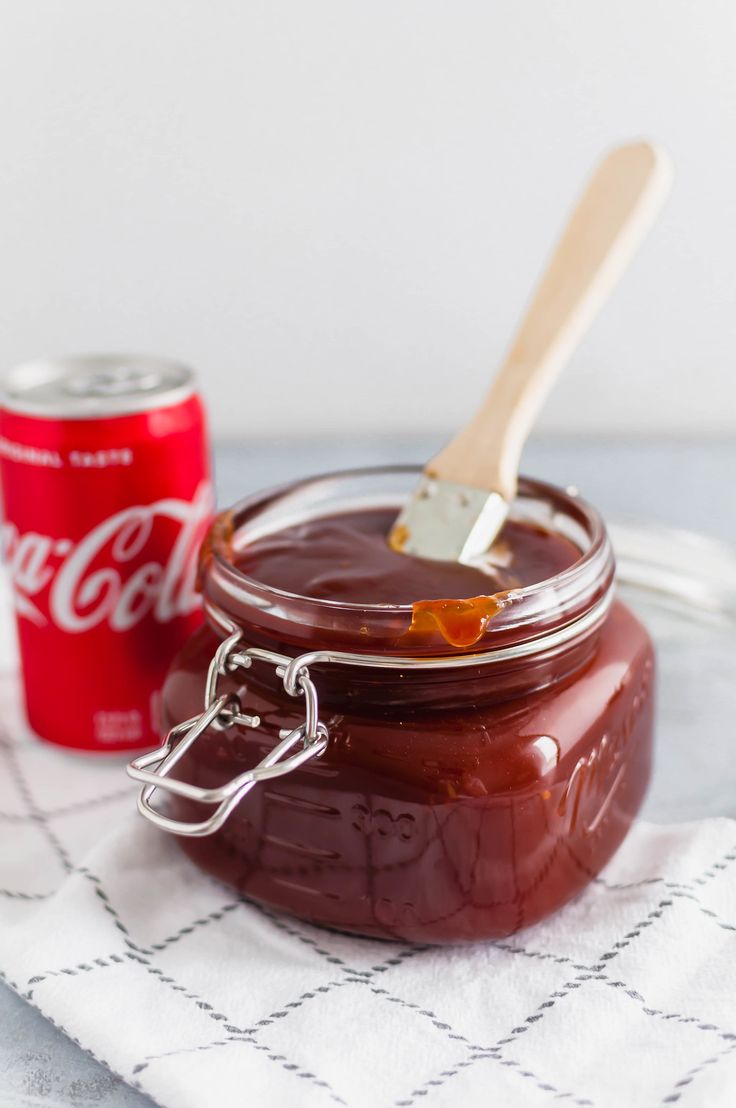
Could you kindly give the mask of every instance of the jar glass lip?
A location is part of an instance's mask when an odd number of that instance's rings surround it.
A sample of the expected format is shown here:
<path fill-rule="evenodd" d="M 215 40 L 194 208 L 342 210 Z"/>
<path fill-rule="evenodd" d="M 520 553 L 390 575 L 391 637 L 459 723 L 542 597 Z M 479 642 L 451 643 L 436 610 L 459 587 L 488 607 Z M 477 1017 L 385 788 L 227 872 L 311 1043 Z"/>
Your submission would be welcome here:
<path fill-rule="evenodd" d="M 281 528 L 294 521 L 294 509 L 300 497 L 322 485 L 346 481 L 390 477 L 408 477 L 406 492 L 412 491 L 411 478 L 418 479 L 422 467 L 411 465 L 395 465 L 348 469 L 311 476 L 249 495 L 215 518 L 206 546 L 219 570 L 226 575 L 232 586 L 239 586 L 253 598 L 260 596 L 265 600 L 308 605 L 316 612 L 345 612 L 346 616 L 362 614 L 411 616 L 413 604 L 381 604 L 357 603 L 310 597 L 266 584 L 240 570 L 234 562 L 233 554 L 238 548 L 238 539 L 249 522 L 260 518 L 264 513 L 288 502 L 285 514 L 292 513 L 288 519 L 282 519 Z M 592 584 L 591 575 L 597 578 L 608 566 L 613 576 L 613 553 L 604 522 L 598 511 L 572 488 L 564 489 L 536 479 L 520 477 L 515 508 L 523 513 L 523 502 L 540 502 L 549 506 L 549 526 L 566 516 L 574 521 L 586 545 L 577 560 L 565 570 L 531 585 L 512 590 L 513 604 L 510 608 L 538 608 L 537 601 L 548 595 L 552 585 L 560 597 L 578 592 Z M 371 506 L 391 504 L 391 497 L 372 499 Z M 281 529 L 275 520 L 273 525 L 262 528 L 260 534 Z M 322 515 L 337 514 L 341 509 L 327 506 Z M 504 608 L 492 622 L 505 623 Z"/>

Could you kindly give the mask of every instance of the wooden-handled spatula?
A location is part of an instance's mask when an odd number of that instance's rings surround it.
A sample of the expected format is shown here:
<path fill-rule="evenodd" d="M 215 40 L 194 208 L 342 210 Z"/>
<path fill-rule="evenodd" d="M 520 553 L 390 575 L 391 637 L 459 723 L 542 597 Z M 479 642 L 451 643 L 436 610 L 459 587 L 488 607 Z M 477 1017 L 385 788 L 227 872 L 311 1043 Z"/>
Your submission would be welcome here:
<path fill-rule="evenodd" d="M 644 141 L 614 149 L 602 159 L 573 213 L 493 385 L 475 416 L 425 468 L 422 480 L 395 523 L 388 540 L 391 546 L 408 554 L 439 560 L 473 562 L 485 555 L 503 525 L 516 490 L 519 461 L 524 443 L 538 412 L 560 372 L 633 255 L 668 194 L 672 176 L 670 160 L 662 150 Z"/>

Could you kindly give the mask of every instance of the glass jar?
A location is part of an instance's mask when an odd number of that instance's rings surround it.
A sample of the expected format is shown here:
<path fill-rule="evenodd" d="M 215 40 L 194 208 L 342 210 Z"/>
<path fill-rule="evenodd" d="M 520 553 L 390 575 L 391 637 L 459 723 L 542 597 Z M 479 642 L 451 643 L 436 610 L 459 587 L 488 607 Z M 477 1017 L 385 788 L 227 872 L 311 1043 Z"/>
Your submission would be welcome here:
<path fill-rule="evenodd" d="M 173 730 L 159 750 L 135 760 L 130 770 L 143 784 L 138 807 L 155 824 L 173 833 L 197 864 L 252 898 L 322 925 L 376 937 L 438 943 L 503 937 L 544 917 L 573 897 L 596 875 L 618 848 L 641 804 L 650 775 L 653 721 L 653 651 L 648 632 L 613 592 L 614 557 L 599 513 L 571 492 L 523 478 L 511 515 L 570 538 L 580 552 L 579 561 L 550 579 L 514 591 L 471 648 L 452 648 L 439 631 L 411 637 L 412 605 L 357 605 L 306 598 L 263 585 L 236 568 L 237 552 L 258 537 L 301 520 L 364 507 L 400 507 L 417 482 L 415 467 L 348 471 L 296 483 L 248 498 L 217 518 L 201 556 L 201 582 L 207 620 L 173 662 L 163 693 L 165 724 Z M 168 794 L 164 812 L 153 803 L 157 788 Z"/>

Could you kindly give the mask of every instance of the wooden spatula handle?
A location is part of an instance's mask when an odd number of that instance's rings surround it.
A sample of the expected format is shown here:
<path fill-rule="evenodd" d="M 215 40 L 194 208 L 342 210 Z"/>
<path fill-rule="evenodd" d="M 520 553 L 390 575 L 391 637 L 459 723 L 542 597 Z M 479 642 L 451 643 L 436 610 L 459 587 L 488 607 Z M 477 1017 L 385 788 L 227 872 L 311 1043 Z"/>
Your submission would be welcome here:
<path fill-rule="evenodd" d="M 557 376 L 628 263 L 668 193 L 672 174 L 668 155 L 646 142 L 617 147 L 601 161 L 574 211 L 525 316 L 506 359 L 475 418 L 426 466 L 428 474 L 463 485 L 497 491 L 508 501 L 515 495 L 520 455 L 530 429 Z"/>

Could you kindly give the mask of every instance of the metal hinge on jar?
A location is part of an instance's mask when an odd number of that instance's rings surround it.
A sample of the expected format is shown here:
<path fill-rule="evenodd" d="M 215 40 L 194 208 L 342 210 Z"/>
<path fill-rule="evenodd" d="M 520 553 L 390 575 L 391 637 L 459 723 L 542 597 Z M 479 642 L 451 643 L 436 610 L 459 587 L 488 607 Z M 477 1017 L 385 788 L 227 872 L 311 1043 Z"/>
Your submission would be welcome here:
<path fill-rule="evenodd" d="M 229 635 L 219 646 L 208 668 L 203 712 L 173 727 L 160 747 L 133 760 L 127 768 L 128 775 L 143 784 L 138 799 L 138 810 L 153 824 L 171 833 L 191 837 L 207 836 L 218 830 L 246 794 L 258 783 L 287 774 L 324 753 L 329 738 L 326 726 L 319 720 L 317 691 L 302 658 L 292 658 L 256 648 L 243 648 L 239 629 Z M 304 698 L 305 720 L 294 728 L 280 731 L 280 741 L 256 766 L 217 788 L 208 789 L 171 778 L 170 773 L 183 756 L 207 729 L 236 726 L 248 729 L 257 729 L 261 722 L 259 717 L 246 714 L 236 693 L 218 694 L 219 678 L 242 669 L 249 669 L 254 660 L 273 664 L 288 696 Z M 158 789 L 209 806 L 217 805 L 214 812 L 202 822 L 188 822 L 172 819 L 153 807 L 152 799 Z"/>
<path fill-rule="evenodd" d="M 571 622 L 529 640 L 473 654 L 433 657 L 367 655 L 318 649 L 294 658 L 258 648 L 248 648 L 242 644 L 242 634 L 211 601 L 204 604 L 211 623 L 227 636 L 219 645 L 207 672 L 204 712 L 173 727 L 160 747 L 133 760 L 128 767 L 129 775 L 142 783 L 137 806 L 143 816 L 160 828 L 182 836 L 203 837 L 218 830 L 245 795 L 258 783 L 287 774 L 326 752 L 329 736 L 327 727 L 319 720 L 317 690 L 309 675 L 308 665 L 331 665 L 412 671 L 433 671 L 502 663 L 547 652 L 550 656 L 577 636 L 593 631 L 606 617 L 614 595 L 611 587 L 590 610 Z M 280 731 L 280 742 L 254 767 L 217 789 L 207 789 L 170 778 L 169 773 L 197 739 L 210 728 L 237 726 L 252 729 L 260 727 L 260 717 L 245 714 L 237 694 L 218 694 L 219 677 L 249 668 L 255 660 L 274 666 L 288 696 L 304 698 L 305 720 L 296 727 Z M 218 806 L 209 818 L 198 823 L 177 821 L 156 810 L 150 802 L 158 789 L 207 805 Z M 288 753 L 301 745 L 294 754 Z"/>

